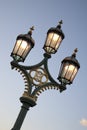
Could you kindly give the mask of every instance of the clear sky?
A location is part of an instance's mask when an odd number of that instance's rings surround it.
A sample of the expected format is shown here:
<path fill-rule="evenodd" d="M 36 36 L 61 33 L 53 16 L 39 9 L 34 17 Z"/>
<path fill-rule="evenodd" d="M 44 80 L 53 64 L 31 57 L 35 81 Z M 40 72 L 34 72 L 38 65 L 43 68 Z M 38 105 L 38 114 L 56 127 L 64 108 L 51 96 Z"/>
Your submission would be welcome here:
<path fill-rule="evenodd" d="M 13 126 L 20 110 L 21 104 L 19 100 L 24 90 L 24 82 L 20 74 L 16 70 L 11 70 L 10 63 L 11 59 L 10 55 L 15 43 L 17 36 L 22 33 L 23 34 L 27 33 L 32 25 L 34 25 L 35 29 L 33 33 L 33 37 L 35 41 L 35 46 L 30 53 L 23 64 L 28 65 L 32 65 L 38 63 L 43 57 L 44 50 L 42 49 L 43 47 L 47 31 L 51 27 L 55 27 L 58 23 L 58 21 L 62 19 L 63 21 L 62 29 L 65 35 L 65 38 L 62 43 L 58 51 L 55 55 L 52 55 L 52 57 L 49 61 L 49 71 L 57 82 L 57 78 L 59 71 L 60 65 L 63 58 L 72 54 L 74 49 L 78 48 L 77 58 L 80 63 L 81 67 L 72 85 L 67 85 L 67 90 L 62 93 L 56 90 L 48 90 L 42 93 L 39 97 L 37 101 L 37 105 L 29 110 L 23 124 L 21 130 L 87 130 L 87 87 L 86 83 L 87 79 L 87 48 L 87 0 L 29 0 L 0 0 L 0 62 L 0 74 L 1 72 L 0 85 L 0 130 L 10 130 Z"/>

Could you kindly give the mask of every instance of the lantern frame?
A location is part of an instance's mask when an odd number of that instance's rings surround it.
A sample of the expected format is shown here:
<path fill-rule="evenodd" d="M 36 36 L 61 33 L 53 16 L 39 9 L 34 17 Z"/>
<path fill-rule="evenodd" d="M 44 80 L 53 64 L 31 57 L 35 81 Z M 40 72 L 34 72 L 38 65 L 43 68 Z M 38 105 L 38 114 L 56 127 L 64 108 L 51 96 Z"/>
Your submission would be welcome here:
<path fill-rule="evenodd" d="M 58 27 L 52 27 L 48 30 L 47 35 L 43 49 L 44 49 L 46 53 L 51 54 L 52 54 L 56 53 L 61 43 L 65 36 L 62 30 L 61 29 L 61 24 L 63 23 L 62 20 L 61 20 L 57 26 Z"/>
<path fill-rule="evenodd" d="M 31 27 L 29 32 L 26 34 L 21 34 L 17 36 L 15 45 L 14 46 L 13 50 L 11 54 L 11 55 L 15 61 L 19 62 L 21 62 L 19 61 L 24 62 L 25 59 L 30 51 L 34 46 L 35 43 L 32 37 L 31 38 L 33 27 Z"/>
<path fill-rule="evenodd" d="M 77 59 L 76 60 L 76 56 L 77 48 L 73 51 L 75 52 L 69 57 L 64 58 L 62 62 L 61 61 L 61 65 L 59 73 L 58 79 L 61 83 L 62 84 L 66 84 L 64 85 L 68 84 L 72 84 L 73 81 L 77 73 L 79 68 L 80 68 L 80 65 Z"/>

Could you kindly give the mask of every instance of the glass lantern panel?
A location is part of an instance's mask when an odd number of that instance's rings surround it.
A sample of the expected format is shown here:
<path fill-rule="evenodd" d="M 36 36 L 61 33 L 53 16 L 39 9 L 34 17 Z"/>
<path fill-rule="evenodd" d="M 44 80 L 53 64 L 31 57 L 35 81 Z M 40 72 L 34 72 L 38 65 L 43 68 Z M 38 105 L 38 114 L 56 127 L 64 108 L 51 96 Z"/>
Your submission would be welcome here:
<path fill-rule="evenodd" d="M 63 77 L 64 78 L 68 68 L 68 63 L 67 66 L 64 64 L 63 63 L 61 70 L 61 77 Z"/>
<path fill-rule="evenodd" d="M 66 64 L 63 70 L 62 77 L 63 77 L 71 82 L 72 82 L 77 72 L 77 67 L 71 64 Z"/>
<path fill-rule="evenodd" d="M 73 72 L 74 68 L 74 66 L 72 65 L 66 65 L 64 69 L 65 73 L 65 78 L 69 80 Z"/>
<path fill-rule="evenodd" d="M 71 76 L 70 80 L 73 81 L 76 75 L 78 70 L 76 66 L 75 67 L 73 70 L 72 76 Z"/>
<path fill-rule="evenodd" d="M 56 50 L 59 48 L 60 44 L 62 41 L 62 40 L 61 36 L 59 36 L 56 44 L 55 49 Z"/>
<path fill-rule="evenodd" d="M 46 40 L 46 46 L 49 46 L 51 42 L 53 35 L 53 33 L 49 33 Z"/>
<path fill-rule="evenodd" d="M 31 49 L 31 47 L 29 43 L 28 44 L 25 49 L 23 53 L 22 52 L 22 57 L 25 58 Z"/>
<path fill-rule="evenodd" d="M 15 46 L 13 50 L 13 54 L 17 54 L 18 51 L 20 47 L 22 40 L 17 40 L 15 44 Z"/>
<path fill-rule="evenodd" d="M 57 35 L 59 34 L 53 33 L 49 33 L 46 39 L 45 46 L 45 50 L 49 53 L 55 53 L 57 50 L 62 40 L 61 36 Z"/>
<path fill-rule="evenodd" d="M 53 32 L 53 36 L 51 40 L 51 45 L 50 46 L 54 48 L 56 48 L 56 45 L 59 44 L 58 39 L 59 39 L 59 35 L 54 33 Z"/>
<path fill-rule="evenodd" d="M 51 43 L 53 35 L 53 33 L 49 33 L 47 36 L 44 48 L 45 51 L 50 54 L 55 52 L 54 48 L 52 46 L 51 48 Z"/>
<path fill-rule="evenodd" d="M 22 40 L 21 39 L 21 44 L 20 41 L 20 40 L 17 41 L 17 45 L 19 42 L 20 45 L 17 53 L 20 57 L 25 50 L 27 45 L 27 42 Z"/>

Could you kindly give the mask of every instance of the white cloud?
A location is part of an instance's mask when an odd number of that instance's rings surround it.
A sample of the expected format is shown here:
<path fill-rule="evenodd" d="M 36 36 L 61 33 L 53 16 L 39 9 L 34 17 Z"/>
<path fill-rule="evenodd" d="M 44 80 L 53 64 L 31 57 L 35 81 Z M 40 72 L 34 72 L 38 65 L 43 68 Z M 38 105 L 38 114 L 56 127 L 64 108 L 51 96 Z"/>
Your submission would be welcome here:
<path fill-rule="evenodd" d="M 87 119 L 83 118 L 80 122 L 81 125 L 83 126 L 87 126 Z"/>

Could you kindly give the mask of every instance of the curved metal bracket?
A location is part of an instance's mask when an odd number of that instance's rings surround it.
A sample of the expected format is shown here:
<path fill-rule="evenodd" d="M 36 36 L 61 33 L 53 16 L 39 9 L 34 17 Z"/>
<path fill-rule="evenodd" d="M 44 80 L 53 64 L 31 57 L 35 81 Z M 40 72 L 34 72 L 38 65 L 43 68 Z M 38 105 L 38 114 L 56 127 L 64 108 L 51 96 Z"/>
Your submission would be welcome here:
<path fill-rule="evenodd" d="M 44 54 L 44 59 L 39 63 L 35 65 L 31 66 L 24 66 L 19 64 L 15 61 L 12 61 L 11 64 L 13 70 L 14 68 L 19 71 L 22 76 L 25 82 L 25 91 L 23 95 L 24 96 L 31 97 L 36 101 L 40 93 L 44 91 L 44 90 L 51 89 L 56 89 L 60 91 L 61 92 L 65 90 L 66 88 L 66 86 L 64 85 L 62 85 L 56 82 L 50 74 L 49 70 L 48 69 L 48 59 L 52 57 L 51 56 L 47 54 Z"/>

